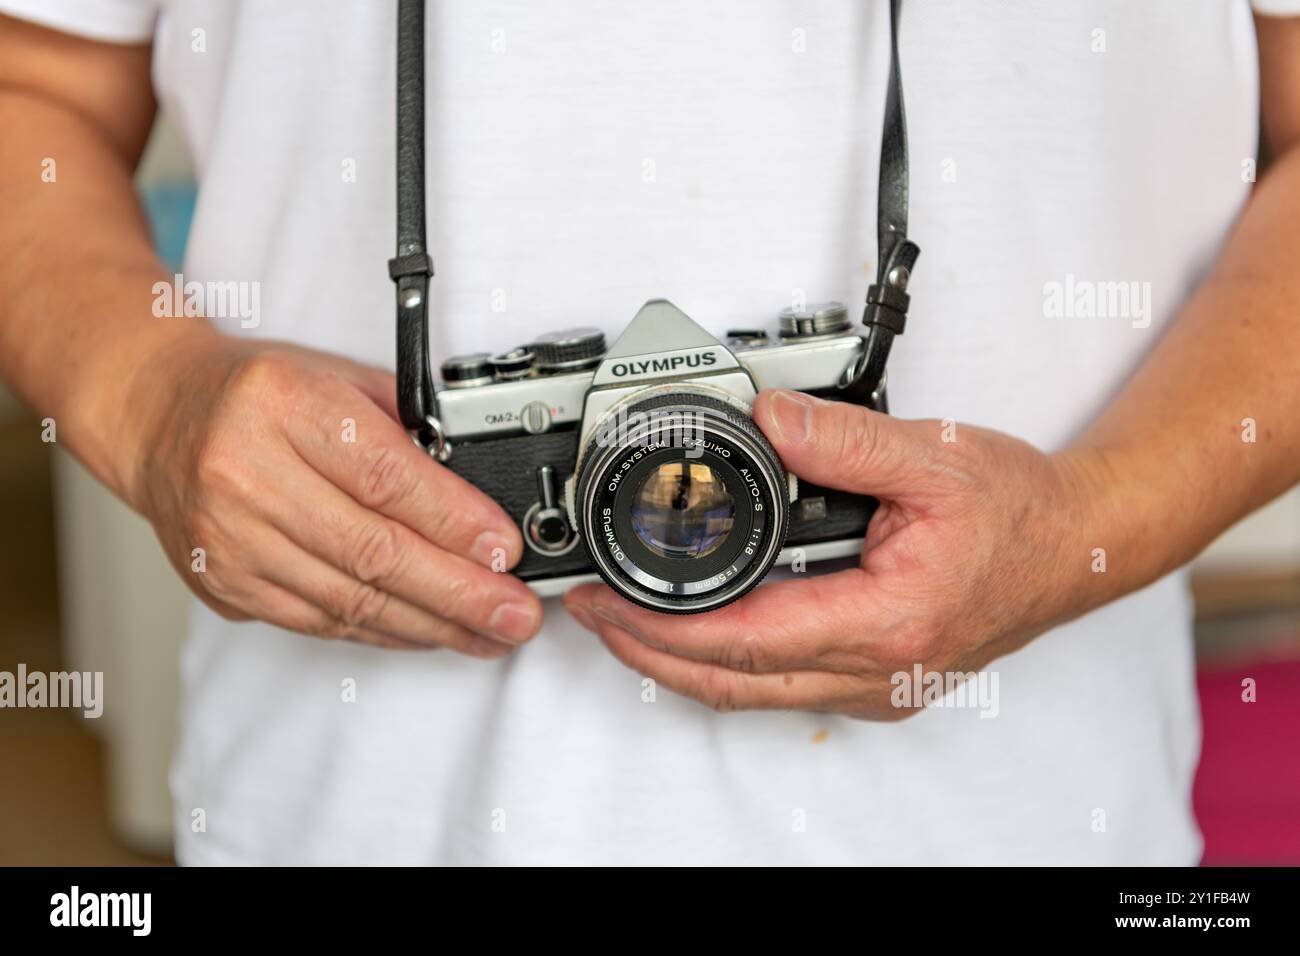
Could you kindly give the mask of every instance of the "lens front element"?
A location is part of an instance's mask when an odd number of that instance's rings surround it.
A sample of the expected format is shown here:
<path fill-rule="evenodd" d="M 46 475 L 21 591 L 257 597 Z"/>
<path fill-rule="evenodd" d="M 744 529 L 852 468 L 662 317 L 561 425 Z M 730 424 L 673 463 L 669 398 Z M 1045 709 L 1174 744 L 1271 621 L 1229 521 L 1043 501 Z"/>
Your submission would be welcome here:
<path fill-rule="evenodd" d="M 633 498 L 631 508 L 632 525 L 640 541 L 655 554 L 668 559 L 698 559 L 714 553 L 733 528 L 735 508 L 734 501 L 720 474 L 707 465 L 688 461 L 676 461 L 660 465 L 648 474 Z"/>

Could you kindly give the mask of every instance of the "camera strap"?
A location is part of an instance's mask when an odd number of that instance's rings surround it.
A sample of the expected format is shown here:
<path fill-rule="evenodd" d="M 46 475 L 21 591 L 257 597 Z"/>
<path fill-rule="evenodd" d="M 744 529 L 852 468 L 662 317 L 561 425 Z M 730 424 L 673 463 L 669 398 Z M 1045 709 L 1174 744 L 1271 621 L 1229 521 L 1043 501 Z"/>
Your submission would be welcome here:
<path fill-rule="evenodd" d="M 402 423 L 421 445 L 441 454 L 444 445 L 437 410 L 430 364 L 428 330 L 428 289 L 435 268 L 427 250 L 425 202 L 424 41 L 424 0 L 399 0 L 397 35 L 396 201 L 397 255 L 388 262 L 389 275 L 396 285 L 397 311 L 397 404 Z"/>
<path fill-rule="evenodd" d="M 878 265 L 876 282 L 869 287 L 863 321 L 869 330 L 863 354 L 844 387 L 854 401 L 888 411 L 884 389 L 887 359 L 895 336 L 904 333 L 910 298 L 906 290 L 921 249 L 907 238 L 909 173 L 906 123 L 898 48 L 898 33 L 902 0 L 890 0 L 890 65 L 882 134 L 877 205 Z"/>
<path fill-rule="evenodd" d="M 430 364 L 428 329 L 428 290 L 435 269 L 427 248 L 425 202 L 424 41 L 425 33 L 424 0 L 399 0 L 397 34 L 396 128 L 397 255 L 388 262 L 389 276 L 396 285 L 398 410 L 403 424 L 421 445 L 440 455 L 444 449 Z M 853 400 L 884 409 L 885 367 L 894 337 L 904 332 L 910 298 L 906 290 L 920 248 L 906 237 L 908 209 L 908 160 L 906 127 L 898 49 L 898 30 L 902 0 L 890 0 L 890 64 L 880 156 L 877 222 L 879 264 L 875 283 L 869 286 L 863 320 L 869 331 L 862 356 L 843 386 Z"/>

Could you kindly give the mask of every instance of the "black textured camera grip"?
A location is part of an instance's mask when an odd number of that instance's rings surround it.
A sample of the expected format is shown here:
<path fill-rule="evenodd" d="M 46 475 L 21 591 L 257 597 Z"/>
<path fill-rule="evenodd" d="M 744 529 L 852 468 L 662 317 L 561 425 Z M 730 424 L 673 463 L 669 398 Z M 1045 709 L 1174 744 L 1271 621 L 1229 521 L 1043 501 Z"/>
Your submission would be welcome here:
<path fill-rule="evenodd" d="M 538 435 L 523 435 L 473 442 L 455 443 L 447 467 L 494 499 L 521 528 L 525 513 L 537 500 L 536 469 L 543 465 L 551 465 L 561 483 L 572 473 L 576 458 L 577 434 L 574 429 Z M 590 569 L 583 546 L 579 545 L 567 554 L 559 557 L 542 556 L 525 546 L 523 559 L 513 572 L 523 580 L 583 573 Z"/>

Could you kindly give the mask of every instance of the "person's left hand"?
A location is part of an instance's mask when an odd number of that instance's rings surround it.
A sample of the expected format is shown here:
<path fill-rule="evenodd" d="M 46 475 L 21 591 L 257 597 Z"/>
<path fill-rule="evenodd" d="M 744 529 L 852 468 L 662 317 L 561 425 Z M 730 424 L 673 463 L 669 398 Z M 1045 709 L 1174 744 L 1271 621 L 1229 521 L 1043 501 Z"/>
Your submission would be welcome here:
<path fill-rule="evenodd" d="M 1072 454 L 1047 455 L 1008 435 L 966 425 L 898 419 L 843 403 L 822 401 L 796 392 L 768 391 L 758 396 L 753 416 L 790 470 L 810 482 L 878 497 L 881 503 L 869 525 L 859 568 L 767 584 L 720 610 L 692 616 L 662 614 L 635 606 L 601 584 L 582 585 L 565 596 L 566 607 L 625 664 L 667 687 L 719 710 L 770 708 L 834 712 L 869 719 L 899 719 L 915 711 L 891 705 L 891 676 L 922 664 L 923 672 L 972 672 L 1023 645 L 1052 625 L 1100 602 L 1089 535 L 1093 462 Z"/>

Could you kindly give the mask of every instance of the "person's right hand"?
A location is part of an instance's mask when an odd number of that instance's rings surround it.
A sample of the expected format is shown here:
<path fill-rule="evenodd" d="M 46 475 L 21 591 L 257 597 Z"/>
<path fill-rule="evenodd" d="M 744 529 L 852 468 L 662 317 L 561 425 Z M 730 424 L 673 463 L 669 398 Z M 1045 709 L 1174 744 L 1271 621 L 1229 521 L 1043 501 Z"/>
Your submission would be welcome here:
<path fill-rule="evenodd" d="M 539 598 L 506 570 L 518 561 L 523 547 L 520 531 L 494 501 L 418 449 L 395 419 L 393 375 L 341 358 L 292 346 L 209 337 L 203 347 L 145 372 L 141 403 L 150 410 L 152 445 L 133 465 L 128 501 L 151 521 L 171 561 L 192 590 L 209 606 L 228 619 L 256 618 L 304 634 L 399 648 L 448 647 L 477 657 L 499 657 L 538 632 L 542 614 Z"/>

